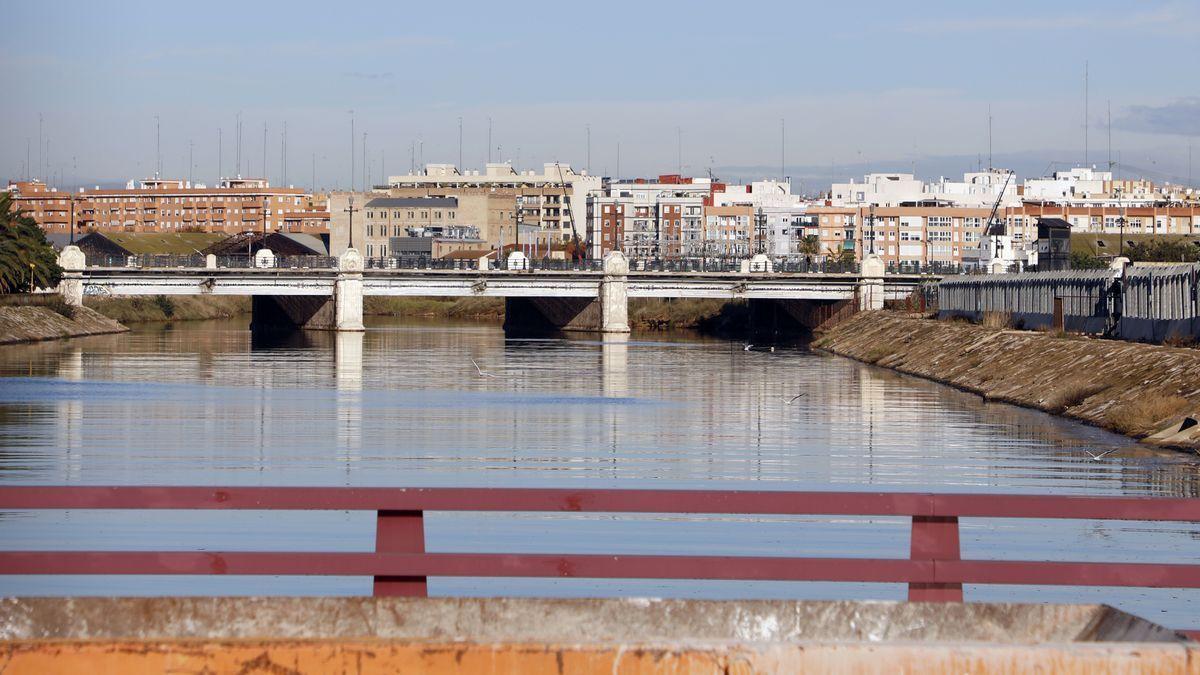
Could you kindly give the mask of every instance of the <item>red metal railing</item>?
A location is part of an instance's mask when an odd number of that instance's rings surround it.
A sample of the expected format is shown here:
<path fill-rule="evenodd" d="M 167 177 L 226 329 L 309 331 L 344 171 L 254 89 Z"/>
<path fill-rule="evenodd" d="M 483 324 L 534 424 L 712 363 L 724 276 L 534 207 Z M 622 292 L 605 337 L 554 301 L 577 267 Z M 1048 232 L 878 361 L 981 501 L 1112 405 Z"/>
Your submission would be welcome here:
<path fill-rule="evenodd" d="M 1200 564 L 1186 564 L 960 560 L 959 517 L 1200 521 L 1199 499 L 911 493 L 419 488 L 0 487 L 0 510 L 92 509 L 364 510 L 377 512 L 375 553 L 281 552 L 127 552 L 36 551 L 0 552 L 0 574 L 162 574 L 337 575 L 374 577 L 374 595 L 424 596 L 428 576 L 550 577 L 827 581 L 908 583 L 910 601 L 962 601 L 962 583 L 1200 588 Z M 426 511 L 570 512 L 777 515 L 904 516 L 912 518 L 910 557 L 901 559 L 712 556 L 447 553 L 426 553 L 423 516 Z"/>

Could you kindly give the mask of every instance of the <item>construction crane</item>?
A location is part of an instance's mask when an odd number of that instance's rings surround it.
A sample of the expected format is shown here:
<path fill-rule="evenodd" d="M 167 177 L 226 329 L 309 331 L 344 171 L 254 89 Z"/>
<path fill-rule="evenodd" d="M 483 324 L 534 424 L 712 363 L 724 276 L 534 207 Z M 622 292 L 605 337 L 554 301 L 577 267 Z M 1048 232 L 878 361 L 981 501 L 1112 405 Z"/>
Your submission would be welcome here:
<path fill-rule="evenodd" d="M 571 259 L 575 261 L 583 261 L 586 257 L 586 251 L 584 251 L 579 238 L 575 223 L 575 218 L 573 214 L 571 215 L 572 247 L 572 252 Z M 562 191 L 562 202 L 560 205 L 560 223 L 564 212 L 570 211 L 567 189 L 563 176 L 561 164 L 556 162 L 556 166 Z"/>
<path fill-rule="evenodd" d="M 985 236 L 994 237 L 993 242 L 992 251 L 994 257 L 998 257 L 999 237 L 1003 235 L 1004 231 L 1004 221 L 997 218 L 999 208 L 1002 202 L 1009 183 L 1014 174 L 1011 170 L 1006 173 L 1006 180 L 995 201 L 992 206 L 987 222 L 985 232 Z"/>

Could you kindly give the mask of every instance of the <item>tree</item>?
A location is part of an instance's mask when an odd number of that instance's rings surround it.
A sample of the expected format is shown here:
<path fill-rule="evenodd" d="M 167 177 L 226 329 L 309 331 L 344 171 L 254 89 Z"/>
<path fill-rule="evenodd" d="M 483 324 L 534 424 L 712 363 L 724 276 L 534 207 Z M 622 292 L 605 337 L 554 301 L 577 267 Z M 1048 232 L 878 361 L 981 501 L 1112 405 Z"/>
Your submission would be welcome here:
<path fill-rule="evenodd" d="M 1104 269 L 1108 267 L 1107 263 L 1094 255 L 1090 253 L 1082 251 L 1073 251 L 1070 255 L 1070 267 L 1074 270 L 1087 270 Z"/>
<path fill-rule="evenodd" d="M 30 278 L 31 271 L 34 287 L 49 288 L 57 286 L 62 277 L 62 271 L 57 262 L 57 256 L 42 230 L 33 219 L 18 210 L 10 193 L 0 194 L 0 293 L 10 293 L 28 291 L 31 285 Z"/>
<path fill-rule="evenodd" d="M 853 249 L 842 248 L 831 256 L 831 260 L 840 265 L 848 267 L 854 265 L 857 261 L 857 257 Z"/>
<path fill-rule="evenodd" d="M 1200 261 L 1200 246 L 1190 241 L 1178 239 L 1172 239 L 1152 238 L 1154 239 L 1134 241 L 1126 249 L 1125 254 L 1133 262 L 1195 262 Z"/>
<path fill-rule="evenodd" d="M 819 235 L 806 235 L 799 241 L 799 253 L 804 256 L 806 263 L 811 263 L 812 257 L 819 255 L 821 251 L 820 240 Z"/>

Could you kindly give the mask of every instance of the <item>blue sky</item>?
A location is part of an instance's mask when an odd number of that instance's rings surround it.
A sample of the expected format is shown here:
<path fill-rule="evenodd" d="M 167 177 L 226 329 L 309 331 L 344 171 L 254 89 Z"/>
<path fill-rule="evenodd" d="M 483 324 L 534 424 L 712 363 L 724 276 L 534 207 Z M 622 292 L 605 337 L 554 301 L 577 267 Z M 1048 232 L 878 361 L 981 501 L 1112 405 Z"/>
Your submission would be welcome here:
<path fill-rule="evenodd" d="M 315 156 L 318 186 L 348 185 L 351 108 L 360 145 L 365 130 L 372 178 L 407 171 L 417 141 L 425 161 L 458 162 L 458 117 L 463 119 L 463 163 L 477 167 L 486 159 L 488 118 L 493 118 L 492 155 L 531 168 L 549 160 L 585 166 L 590 125 L 592 172 L 615 173 L 619 142 L 622 175 L 673 172 L 680 135 L 685 173 L 778 174 L 781 119 L 785 119 L 787 172 L 851 174 L 870 168 L 916 168 L 918 172 L 965 170 L 987 149 L 987 113 L 991 106 L 995 155 L 1013 162 L 1083 161 L 1083 62 L 1090 67 L 1090 161 L 1107 160 L 1106 108 L 1111 100 L 1114 147 L 1126 164 L 1181 178 L 1187 174 L 1188 145 L 1200 137 L 1200 2 L 918 3 L 551 3 L 543 2 L 365 3 L 13 3 L 5 8 L 7 36 L 0 49 L 7 90 L 0 107 L 0 179 L 22 177 L 28 144 L 31 165 L 46 164 L 67 183 L 121 180 L 154 171 L 156 114 L 161 119 L 164 174 L 187 177 L 190 142 L 195 179 L 212 182 L 217 172 L 217 135 L 221 128 L 224 174 L 234 171 L 236 116 L 243 120 L 243 175 L 263 173 L 263 124 L 267 127 L 267 173 L 275 183 L 282 179 L 280 130 L 288 122 L 288 182 L 308 186 Z M 39 163 L 38 115 L 51 145 Z"/>

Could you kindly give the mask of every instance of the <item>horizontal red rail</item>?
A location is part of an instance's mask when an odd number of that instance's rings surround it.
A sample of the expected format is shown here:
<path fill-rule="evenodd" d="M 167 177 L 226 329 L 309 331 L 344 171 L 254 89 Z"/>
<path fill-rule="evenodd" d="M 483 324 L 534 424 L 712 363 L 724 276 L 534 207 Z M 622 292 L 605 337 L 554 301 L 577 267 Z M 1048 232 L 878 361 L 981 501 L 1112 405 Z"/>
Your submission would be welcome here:
<path fill-rule="evenodd" d="M 58 487 L 18 486 L 0 488 L 0 510 L 56 509 L 321 510 L 470 511 L 551 511 L 574 512 L 823 515 L 928 516 L 1200 521 L 1200 499 L 1183 498 L 852 492 L 730 491 L 622 489 L 423 488 L 214 487 Z"/>
<path fill-rule="evenodd" d="M 428 576 L 625 578 L 872 582 L 907 583 L 911 600 L 961 600 L 963 583 L 1200 588 L 1200 565 L 1084 562 L 960 560 L 958 517 L 1200 521 L 1200 500 L 1166 498 L 854 492 L 416 488 L 191 487 L 18 487 L 0 487 L 0 511 L 40 509 L 177 509 L 368 510 L 377 512 L 376 551 L 361 553 L 283 552 L 116 552 L 38 551 L 0 552 L 0 574 L 340 575 L 373 577 L 376 595 L 425 595 Z M 910 559 L 817 558 L 721 556 L 428 553 L 424 550 L 424 511 L 496 511 L 893 516 L 912 518 Z"/>
<path fill-rule="evenodd" d="M 417 553 L 171 552 L 93 552 L 57 551 L 0 553 L 0 570 L 7 574 L 96 575 L 220 575 L 526 577 L 810 581 L 890 583 L 952 583 L 1122 586 L 1160 588 L 1200 588 L 1200 565 L 1002 561 L 918 561 L 898 559 L 705 556 Z"/>

